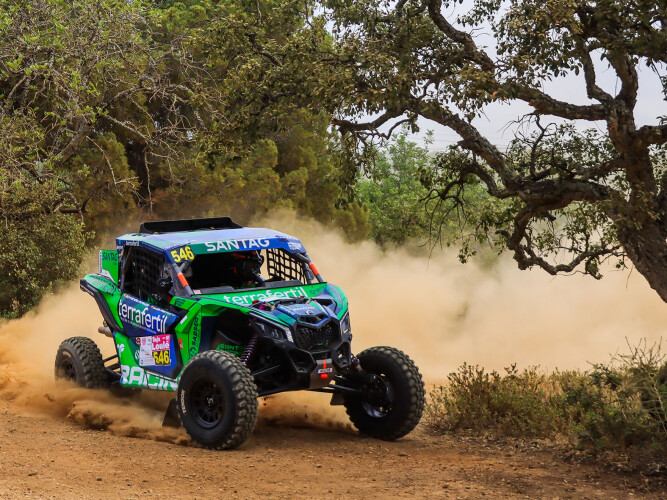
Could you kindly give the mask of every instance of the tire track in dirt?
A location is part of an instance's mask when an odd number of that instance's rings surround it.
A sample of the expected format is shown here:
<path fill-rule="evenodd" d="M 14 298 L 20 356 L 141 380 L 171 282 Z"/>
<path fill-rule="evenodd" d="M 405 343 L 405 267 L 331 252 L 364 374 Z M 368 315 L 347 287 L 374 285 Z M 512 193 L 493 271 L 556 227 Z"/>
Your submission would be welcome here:
<path fill-rule="evenodd" d="M 337 498 L 481 498 L 626 498 L 630 495 L 640 498 L 661 498 L 661 492 L 646 491 L 641 479 L 618 475 L 594 466 L 568 464 L 550 449 L 529 443 L 518 447 L 511 443 L 428 436 L 419 429 L 397 442 L 384 442 L 362 437 L 355 433 L 314 428 L 294 428 L 261 423 L 248 441 L 237 450 L 221 452 L 151 440 L 135 439 L 83 428 L 65 420 L 55 420 L 43 415 L 26 415 L 11 403 L 0 401 L 0 497 L 9 499 L 29 496 L 43 498 L 311 498 L 318 496 Z"/>

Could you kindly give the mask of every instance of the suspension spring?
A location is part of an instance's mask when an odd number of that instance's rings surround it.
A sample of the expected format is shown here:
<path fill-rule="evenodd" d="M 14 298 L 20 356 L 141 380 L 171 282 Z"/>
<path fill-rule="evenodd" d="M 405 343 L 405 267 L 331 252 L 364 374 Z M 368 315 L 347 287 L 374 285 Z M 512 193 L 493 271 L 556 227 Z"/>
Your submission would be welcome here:
<path fill-rule="evenodd" d="M 255 354 L 258 341 L 258 336 L 254 332 L 245 349 L 239 359 L 248 367 L 253 358 Z"/>

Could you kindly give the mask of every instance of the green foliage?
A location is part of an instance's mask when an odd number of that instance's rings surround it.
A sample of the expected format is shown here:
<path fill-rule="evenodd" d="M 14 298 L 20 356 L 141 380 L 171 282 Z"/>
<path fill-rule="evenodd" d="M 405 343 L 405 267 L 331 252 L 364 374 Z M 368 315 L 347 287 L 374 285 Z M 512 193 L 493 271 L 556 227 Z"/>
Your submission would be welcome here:
<path fill-rule="evenodd" d="M 433 192 L 428 202 L 442 213 L 456 212 L 459 216 L 460 225 L 468 230 L 453 234 L 460 247 L 460 259 L 465 262 L 483 246 L 490 245 L 500 252 L 505 248 L 526 206 L 516 197 L 490 196 L 479 178 L 472 174 L 478 164 L 475 155 L 452 149 L 435 157 L 431 167 L 422 173 L 422 182 Z M 584 263 L 586 273 L 596 278 L 601 278 L 601 262 L 615 257 L 617 267 L 624 267 L 623 252 L 618 243 L 614 224 L 607 215 L 608 204 L 591 204 L 574 201 L 564 206 L 546 211 L 525 222 L 526 242 L 521 246 L 544 261 L 562 262 L 575 255 Z M 578 169 L 591 168 L 611 160 L 613 156 L 610 143 L 596 131 L 578 132 L 570 123 L 565 125 L 546 127 L 540 132 L 518 137 L 511 142 L 505 154 L 505 163 L 519 176 L 539 175 L 551 178 L 553 182 L 568 182 Z M 621 173 L 617 172 L 606 180 L 607 184 L 621 191 L 628 187 Z M 657 151 L 651 156 L 657 169 L 664 163 L 663 152 Z M 444 231 L 438 237 L 452 240 L 452 233 Z M 548 189 L 556 190 L 555 184 L 550 184 Z"/>
<path fill-rule="evenodd" d="M 82 220 L 66 214 L 50 212 L 49 207 L 57 204 L 61 198 L 56 181 L 40 183 L 28 177 L 8 176 L 6 172 L 0 176 L 0 208 L 2 215 L 0 222 L 0 279 L 3 285 L 0 291 L 0 317 L 17 317 L 28 311 L 32 307 L 61 280 L 76 278 L 84 252 L 87 235 Z"/>
<path fill-rule="evenodd" d="M 402 244 L 411 239 L 426 240 L 429 235 L 429 218 L 422 201 L 429 194 L 419 181 L 419 172 L 427 167 L 431 160 L 428 153 L 428 149 L 408 140 L 408 130 L 403 130 L 400 134 L 392 139 L 386 149 L 379 151 L 376 160 L 367 177 L 361 178 L 357 183 L 357 191 L 359 199 L 369 210 L 370 235 L 379 245 L 394 244 Z"/>
<path fill-rule="evenodd" d="M 594 373 L 587 376 L 575 373 L 564 373 L 553 375 L 558 381 L 562 392 L 556 395 L 550 403 L 558 409 L 564 421 L 570 424 L 563 429 L 577 448 L 594 451 L 613 450 L 622 451 L 629 447 L 651 446 L 656 447 L 665 446 L 667 435 L 661 439 L 660 434 L 656 434 L 659 424 L 642 403 L 640 392 L 627 387 L 614 389 L 608 386 L 597 384 Z"/>
<path fill-rule="evenodd" d="M 448 385 L 434 388 L 430 395 L 430 401 L 426 408 L 425 419 L 428 427 L 435 432 L 470 430 L 477 432 L 520 437 L 552 437 L 558 429 L 557 414 L 554 408 L 546 404 L 550 387 L 548 377 L 538 373 L 536 367 L 519 372 L 514 365 L 505 369 L 506 373 L 502 375 L 495 371 L 488 373 L 482 368 L 463 364 L 458 371 L 448 375 Z"/>
<path fill-rule="evenodd" d="M 577 435 L 581 445 L 590 445 L 596 448 L 625 448 L 631 446 L 649 446 L 667 449 L 667 355 L 661 352 L 661 343 L 650 345 L 644 340 L 636 346 L 628 345 L 629 354 L 616 354 L 608 364 L 594 365 L 587 384 L 568 383 L 567 379 L 561 381 L 565 398 L 563 406 L 567 416 L 575 422 Z"/>
<path fill-rule="evenodd" d="M 661 344 L 649 346 L 643 340 L 637 347 L 629 346 L 629 355 L 616 354 L 608 364 L 595 365 L 590 373 L 576 371 L 558 372 L 543 374 L 532 368 L 519 372 L 514 365 L 501 374 L 465 364 L 456 372 L 448 375 L 448 385 L 433 387 L 425 412 L 425 421 L 428 428 L 435 433 L 466 430 L 473 433 L 520 437 L 564 437 L 575 448 L 596 453 L 604 451 L 628 452 L 660 458 L 667 452 L 667 356 L 661 352 Z"/>
<path fill-rule="evenodd" d="M 286 207 L 326 223 L 340 223 L 352 239 L 365 237 L 366 212 L 351 200 L 349 179 L 340 174 L 341 150 L 338 136 L 328 129 L 331 116 L 311 95 L 320 75 L 306 68 L 309 51 L 331 45 L 321 18 L 312 14 L 312 4 L 287 0 L 252 2 L 115 0 L 91 1 L 34 0 L 23 2 L 0 0 L 0 176 L 8 181 L 2 199 L 5 228 L 18 258 L 20 251 L 53 255 L 51 242 L 34 234 L 22 211 L 27 206 L 39 206 L 33 211 L 40 228 L 62 233 L 60 254 L 68 257 L 59 265 L 50 265 L 48 273 L 35 266 L 25 267 L 21 281 L 11 281 L 2 310 L 22 313 L 55 281 L 72 278 L 74 262 L 82 256 L 84 232 L 108 231 L 129 215 L 145 210 L 152 216 L 196 216 L 229 213 L 244 222 L 255 215 Z M 18 193 L 13 183 L 16 179 L 32 189 Z"/>
<path fill-rule="evenodd" d="M 328 121 L 325 115 L 314 116 L 305 110 L 299 110 L 294 117 L 283 117 L 288 134 L 276 140 L 260 139 L 245 154 L 230 159 L 219 151 L 211 152 L 199 161 L 174 165 L 171 169 L 172 175 L 182 180 L 154 189 L 153 196 L 157 216 L 174 217 L 174 201 L 178 208 L 178 217 L 209 215 L 228 213 L 243 224 L 252 218 L 279 209 L 287 209 L 323 222 L 340 225 L 351 240 L 358 240 L 367 236 L 366 212 L 356 204 L 339 205 L 342 194 L 340 175 L 335 163 L 334 139 L 327 130 Z"/>
<path fill-rule="evenodd" d="M 436 0 L 410 0 L 395 2 L 328 0 L 324 8 L 332 27 L 334 55 L 320 59 L 336 66 L 335 81 L 325 86 L 322 97 L 335 103 L 340 130 L 356 138 L 355 146 L 363 151 L 374 148 L 373 140 L 406 121 L 414 130 L 422 120 L 430 120 L 460 136 L 454 153 L 442 155 L 432 177 L 430 200 L 445 213 L 456 212 L 473 231 L 462 234 L 462 260 L 466 259 L 482 241 L 511 250 L 520 270 L 538 266 L 550 274 L 581 272 L 599 278 L 606 258 L 623 267 L 628 259 L 667 302 L 667 230 L 667 188 L 659 163 L 667 148 L 667 125 L 662 116 L 644 127 L 635 121 L 642 68 L 663 68 L 667 61 L 664 2 L 609 0 L 481 0 L 459 6 L 460 2 Z M 478 120 L 487 118 L 486 110 L 498 116 L 501 103 L 512 109 L 531 109 L 515 122 L 513 116 L 501 119 L 496 128 L 517 138 L 508 151 L 503 150 L 478 129 Z M 467 206 L 465 193 L 471 186 L 495 200 Z M 579 91 L 566 96 L 557 90 L 563 77 L 580 84 Z M 601 85 L 603 70 L 620 82 L 611 92 Z M 576 133 L 586 121 L 595 132 Z"/>
<path fill-rule="evenodd" d="M 398 135 L 392 137 L 385 148 L 379 150 L 375 153 L 372 165 L 366 166 L 367 172 L 356 183 L 357 198 L 369 209 L 370 236 L 380 245 L 400 245 L 412 239 L 423 244 L 430 239 L 448 245 L 465 240 L 466 251 L 461 253 L 461 260 L 466 260 L 477 253 L 482 243 L 487 241 L 482 238 L 475 238 L 468 214 L 449 203 L 444 203 L 437 194 L 437 188 L 444 180 L 439 171 L 444 155 L 432 155 L 428 148 L 431 143 L 431 134 L 427 134 L 425 147 L 421 147 L 409 140 L 409 129 L 405 126 Z M 467 206 L 481 207 L 488 199 L 480 185 L 471 180 L 465 192 L 461 191 L 460 196 L 465 199 Z M 477 211 L 470 216 L 479 215 Z"/>

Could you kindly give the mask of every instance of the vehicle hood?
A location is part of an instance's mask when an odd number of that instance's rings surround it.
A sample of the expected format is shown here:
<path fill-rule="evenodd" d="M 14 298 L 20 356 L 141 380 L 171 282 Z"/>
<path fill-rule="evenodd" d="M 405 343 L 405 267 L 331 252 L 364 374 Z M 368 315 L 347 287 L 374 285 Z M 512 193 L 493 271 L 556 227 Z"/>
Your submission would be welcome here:
<path fill-rule="evenodd" d="M 287 324 L 297 321 L 304 323 L 317 324 L 330 317 L 341 319 L 347 311 L 348 307 L 347 297 L 339 287 L 325 283 L 277 288 L 259 288 L 228 293 L 202 295 L 202 297 L 235 306 L 252 309 L 257 315 L 277 320 Z"/>

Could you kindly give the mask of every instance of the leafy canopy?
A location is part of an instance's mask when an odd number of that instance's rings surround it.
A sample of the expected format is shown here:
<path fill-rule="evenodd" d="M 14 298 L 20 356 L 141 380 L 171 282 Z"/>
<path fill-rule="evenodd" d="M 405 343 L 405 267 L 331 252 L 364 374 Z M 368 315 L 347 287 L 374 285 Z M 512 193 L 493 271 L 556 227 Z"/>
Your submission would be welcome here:
<path fill-rule="evenodd" d="M 398 124 L 407 122 L 415 129 L 418 116 L 452 129 L 461 139 L 455 152 L 441 156 L 428 186 L 437 191 L 445 212 L 463 212 L 481 240 L 490 239 L 510 250 L 521 269 L 537 266 L 552 274 L 580 271 L 599 278 L 602 261 L 612 257 L 620 266 L 629 260 L 663 299 L 667 301 L 667 177 L 664 172 L 667 125 L 663 117 L 644 127 L 635 122 L 640 66 L 657 73 L 665 89 L 667 56 L 667 8 L 663 2 L 607 0 L 477 0 L 463 7 L 450 0 L 401 0 L 394 2 L 331 0 L 325 3 L 335 39 L 335 56 L 323 55 L 321 60 L 336 65 L 338 78 L 323 94 L 333 100 L 339 95 L 337 124 L 341 131 L 356 138 L 360 148 L 372 147 L 372 139 L 389 135 Z M 502 151 L 477 129 L 474 122 L 494 103 L 523 103 L 533 109 L 515 128 L 516 140 L 508 151 Z M 562 99 L 546 91 L 562 77 L 578 77 L 585 101 Z M 471 186 L 482 186 L 490 198 L 489 202 L 471 207 L 463 193 Z M 599 84 L 601 70 L 614 75 L 618 83 L 612 93 Z M 580 132 L 571 125 L 586 122 L 604 125 L 605 132 Z M 526 124 L 535 133 L 520 134 Z"/>

